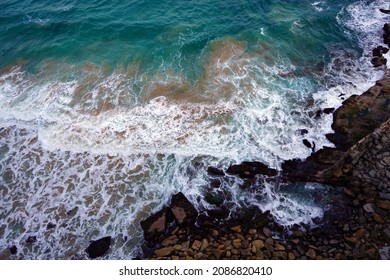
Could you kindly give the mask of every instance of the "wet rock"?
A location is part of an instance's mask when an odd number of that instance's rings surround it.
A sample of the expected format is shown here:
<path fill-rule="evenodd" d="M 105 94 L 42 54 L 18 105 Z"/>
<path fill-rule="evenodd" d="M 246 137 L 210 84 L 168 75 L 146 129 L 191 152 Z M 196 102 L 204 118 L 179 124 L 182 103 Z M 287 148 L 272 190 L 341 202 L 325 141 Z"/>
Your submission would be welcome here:
<path fill-rule="evenodd" d="M 88 254 L 89 258 L 93 259 L 104 255 L 108 250 L 110 246 L 111 242 L 111 238 L 112 237 L 108 236 L 100 239 L 99 240 L 91 241 L 89 245 L 85 251 Z"/>
<path fill-rule="evenodd" d="M 72 209 L 68 211 L 67 210 L 67 215 L 70 217 L 72 217 L 76 215 L 78 211 L 79 207 L 77 206 Z"/>
<path fill-rule="evenodd" d="M 210 183 L 210 187 L 215 189 L 216 188 L 220 188 L 221 184 L 221 181 L 219 180 L 211 180 Z"/>
<path fill-rule="evenodd" d="M 374 58 L 375 56 L 378 57 L 382 56 L 382 54 L 386 54 L 389 50 L 388 48 L 381 46 L 377 46 L 379 47 L 374 48 L 372 52 Z"/>
<path fill-rule="evenodd" d="M 235 232 L 238 233 L 242 232 L 241 231 L 241 226 L 239 225 L 237 225 L 230 228 L 230 229 Z"/>
<path fill-rule="evenodd" d="M 306 129 L 300 129 L 296 131 L 296 134 L 302 136 L 308 133 L 309 131 Z"/>
<path fill-rule="evenodd" d="M 18 250 L 16 245 L 12 245 L 9 249 L 11 255 L 13 255 L 17 254 L 17 252 Z"/>
<path fill-rule="evenodd" d="M 225 176 L 225 173 L 221 170 L 217 168 L 213 167 L 208 167 L 207 171 L 209 175 L 220 176 Z"/>
<path fill-rule="evenodd" d="M 165 232 L 167 228 L 168 221 L 171 220 L 170 215 L 170 209 L 166 207 L 165 208 L 147 218 L 140 223 L 143 230 L 145 239 L 148 240 L 152 239 Z"/>
<path fill-rule="evenodd" d="M 303 139 L 303 143 L 307 148 L 311 149 L 312 147 L 311 143 L 306 139 Z"/>
<path fill-rule="evenodd" d="M 371 61 L 371 62 L 374 67 L 378 67 L 383 66 L 387 64 L 387 59 L 382 56 L 378 57 L 373 57 Z"/>
<path fill-rule="evenodd" d="M 28 236 L 27 240 L 26 238 L 26 243 L 31 244 L 33 244 L 37 242 L 37 240 L 36 236 Z"/>
<path fill-rule="evenodd" d="M 388 246 L 386 247 L 382 247 L 384 248 L 379 249 L 379 253 L 382 260 L 390 260 L 390 247 Z"/>
<path fill-rule="evenodd" d="M 224 207 L 222 207 L 220 208 L 207 210 L 207 214 L 208 216 L 218 220 L 222 220 L 226 219 L 229 215 L 230 211 Z"/>
<path fill-rule="evenodd" d="M 278 172 L 274 169 L 270 168 L 264 164 L 260 162 L 244 162 L 242 163 L 237 165 L 233 165 L 228 168 L 226 172 L 229 174 L 233 175 L 237 175 L 241 177 L 242 178 L 251 178 L 258 174 L 269 176 L 276 176 Z"/>
<path fill-rule="evenodd" d="M 179 224 L 192 222 L 198 216 L 198 212 L 195 208 L 184 195 L 184 194 L 180 192 L 176 194 L 172 197 L 172 198 L 170 206 L 172 212 L 176 220 Z"/>
<path fill-rule="evenodd" d="M 51 222 L 49 222 L 46 227 L 47 231 L 48 230 L 52 229 L 56 227 L 56 224 L 55 224 Z"/>
<path fill-rule="evenodd" d="M 390 10 L 380 8 L 379 11 L 385 14 L 390 14 Z"/>
<path fill-rule="evenodd" d="M 216 205 L 218 207 L 219 207 L 223 204 L 224 200 L 221 196 L 211 194 L 207 194 L 205 197 L 205 199 L 209 204 Z"/>
<path fill-rule="evenodd" d="M 330 114 L 334 112 L 335 108 L 326 108 L 322 111 L 326 114 Z"/>

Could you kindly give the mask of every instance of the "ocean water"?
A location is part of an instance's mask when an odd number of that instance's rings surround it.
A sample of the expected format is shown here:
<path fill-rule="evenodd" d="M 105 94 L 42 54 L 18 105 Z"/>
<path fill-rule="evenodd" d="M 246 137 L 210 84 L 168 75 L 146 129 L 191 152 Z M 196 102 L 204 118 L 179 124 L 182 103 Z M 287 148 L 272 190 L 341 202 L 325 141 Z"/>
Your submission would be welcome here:
<path fill-rule="evenodd" d="M 203 199 L 210 190 L 206 167 L 213 166 L 223 169 L 245 160 L 257 160 L 279 170 L 283 160 L 308 157 L 312 151 L 302 144 L 303 139 L 315 142 L 315 150 L 331 145 L 324 135 L 331 132 L 332 115 L 323 114 L 316 119 L 317 110 L 339 106 L 349 95 L 363 93 L 383 74 L 383 69 L 374 69 L 370 63 L 372 48 L 381 44 L 383 23 L 390 18 L 378 10 L 389 6 L 387 1 L 243 0 L 154 1 L 62 0 L 58 1 L 2 0 L 0 6 L 0 251 L 3 258 L 30 259 L 59 259 L 82 258 L 90 240 L 109 235 L 115 239 L 106 259 L 130 259 L 138 254 L 143 235 L 138 222 L 168 203 L 171 195 L 181 190 L 200 210 L 215 208 Z M 327 210 L 327 186 L 306 182 L 290 188 L 265 181 L 261 176 L 250 190 L 241 188 L 243 181 L 231 175 L 221 180 L 221 188 L 212 192 L 225 197 L 225 204 L 232 208 L 239 206 L 256 206 L 263 210 L 269 210 L 280 225 L 309 224 Z M 18 253 L 12 257 L 6 254 L 10 245 L 18 245 Z M 28 236 L 36 236 L 37 242 L 31 245 L 26 243 Z M 302 128 L 309 132 L 303 136 L 299 132 Z M 47 229 L 48 223 L 56 224 L 55 228 Z M 321 192 L 325 198 L 315 197 Z"/>

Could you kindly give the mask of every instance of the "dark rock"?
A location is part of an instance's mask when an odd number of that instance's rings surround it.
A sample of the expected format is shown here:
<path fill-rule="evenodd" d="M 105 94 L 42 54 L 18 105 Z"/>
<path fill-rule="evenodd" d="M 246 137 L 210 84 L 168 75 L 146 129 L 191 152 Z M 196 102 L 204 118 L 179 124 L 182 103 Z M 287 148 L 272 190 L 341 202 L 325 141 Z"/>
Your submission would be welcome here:
<path fill-rule="evenodd" d="M 77 206 L 72 209 L 68 211 L 67 210 L 67 215 L 71 217 L 75 216 L 78 211 L 79 208 Z"/>
<path fill-rule="evenodd" d="M 253 177 L 258 174 L 269 176 L 275 176 L 277 175 L 277 171 L 260 162 L 244 162 L 242 163 L 237 165 L 233 165 L 228 168 L 227 173 L 230 174 L 234 175 L 238 175 L 243 178 L 248 178 Z"/>
<path fill-rule="evenodd" d="M 372 65 L 375 67 L 379 67 L 387 64 L 387 59 L 382 56 L 378 56 L 380 57 L 373 57 L 371 61 Z"/>
<path fill-rule="evenodd" d="M 221 184 L 221 181 L 219 180 L 211 180 L 210 185 L 211 188 L 220 188 Z"/>
<path fill-rule="evenodd" d="M 172 197 L 170 207 L 173 214 L 176 220 L 179 224 L 192 222 L 197 217 L 198 213 L 198 212 L 195 208 L 184 195 L 183 193 L 179 192 Z"/>
<path fill-rule="evenodd" d="M 390 10 L 388 10 L 380 8 L 379 11 L 386 14 L 390 14 Z"/>
<path fill-rule="evenodd" d="M 335 108 L 326 108 L 322 111 L 326 114 L 330 114 L 334 112 Z"/>
<path fill-rule="evenodd" d="M 144 232 L 144 236 L 146 240 L 152 239 L 165 232 L 167 227 L 167 225 L 170 220 L 171 216 L 170 210 L 167 206 L 165 208 L 156 213 L 152 215 L 146 219 L 140 222 L 142 228 Z"/>
<path fill-rule="evenodd" d="M 309 131 L 306 129 L 300 129 L 296 131 L 296 134 L 299 135 L 303 136 L 304 135 L 308 133 Z"/>
<path fill-rule="evenodd" d="M 17 250 L 18 250 L 16 245 L 12 245 L 9 249 L 11 255 L 13 255 L 17 254 Z"/>
<path fill-rule="evenodd" d="M 207 171 L 209 175 L 219 176 L 223 176 L 226 174 L 223 171 L 217 168 L 213 167 L 208 167 Z"/>
<path fill-rule="evenodd" d="M 386 54 L 389 50 L 388 48 L 381 46 L 379 46 L 375 48 L 372 51 L 373 58 L 374 57 L 379 57 L 383 55 L 381 54 Z"/>
<path fill-rule="evenodd" d="M 303 139 L 303 143 L 307 148 L 311 149 L 312 147 L 311 143 L 306 139 Z"/>
<path fill-rule="evenodd" d="M 51 222 L 49 222 L 46 227 L 47 231 L 48 230 L 52 229 L 56 227 L 56 224 L 55 224 Z"/>
<path fill-rule="evenodd" d="M 386 34 L 390 34 L 390 23 L 388 23 L 384 24 L 384 27 L 383 27 L 385 35 Z"/>
<path fill-rule="evenodd" d="M 222 205 L 224 200 L 223 198 L 217 195 L 208 194 L 205 196 L 205 200 L 210 204 L 218 206 L 218 207 Z"/>
<path fill-rule="evenodd" d="M 110 246 L 111 242 L 111 237 L 109 236 L 93 241 L 91 241 L 89 245 L 85 251 L 88 254 L 89 258 L 93 259 L 104 255 L 106 253 Z"/>
<path fill-rule="evenodd" d="M 382 235 L 385 240 L 389 245 L 390 243 L 390 227 L 387 228 L 382 231 Z"/>
<path fill-rule="evenodd" d="M 251 228 L 259 228 L 264 226 L 268 224 L 270 220 L 270 211 L 262 212 L 259 208 L 255 207 L 250 207 L 252 208 L 247 209 L 240 215 L 239 220 L 241 220 L 243 225 L 245 225 Z"/>
<path fill-rule="evenodd" d="M 223 207 L 220 208 L 207 210 L 207 212 L 208 216 L 214 219 L 221 220 L 223 220 L 229 217 L 230 212 L 227 208 Z"/>
<path fill-rule="evenodd" d="M 37 240 L 36 236 L 30 236 L 26 239 L 26 243 L 31 244 L 33 244 L 37 242 Z"/>

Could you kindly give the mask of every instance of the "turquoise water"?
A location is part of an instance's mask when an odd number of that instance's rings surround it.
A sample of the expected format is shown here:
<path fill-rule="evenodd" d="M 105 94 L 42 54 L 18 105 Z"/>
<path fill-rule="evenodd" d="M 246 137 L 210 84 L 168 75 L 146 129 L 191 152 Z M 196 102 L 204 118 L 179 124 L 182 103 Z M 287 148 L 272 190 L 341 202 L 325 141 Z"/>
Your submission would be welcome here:
<path fill-rule="evenodd" d="M 15 259 L 53 259 L 82 258 L 89 240 L 110 234 L 115 240 L 108 258 L 128 259 L 136 255 L 142 235 L 138 222 L 166 203 L 174 192 L 183 191 L 199 209 L 214 208 L 203 199 L 208 190 L 207 166 L 225 168 L 232 163 L 256 159 L 278 169 L 284 159 L 307 157 L 312 152 L 301 143 L 304 138 L 316 143 L 316 149 L 331 145 L 324 136 L 331 131 L 332 116 L 328 115 L 315 118 L 317 110 L 339 106 L 349 95 L 361 93 L 383 74 L 383 69 L 374 70 L 370 64 L 371 49 L 381 43 L 381 31 L 386 15 L 380 13 L 378 8 L 386 8 L 386 1 L 202 1 L 31 1 L 24 0 L 0 2 L 0 195 L 0 251 L 6 252 L 9 245 L 16 244 L 20 249 Z M 227 197 L 226 203 L 228 207 L 255 205 L 264 210 L 270 210 L 278 222 L 286 227 L 299 223 L 311 223 L 312 218 L 322 216 L 327 204 L 316 204 L 310 193 L 314 190 L 325 192 L 324 186 L 309 183 L 303 188 L 309 195 L 291 194 L 258 177 L 258 183 L 262 188 L 246 191 L 239 187 L 242 180 L 227 176 L 217 194 Z M 37 244 L 26 245 L 27 236 L 37 235 Z M 49 231 L 46 226 L 50 222 L 58 225 Z M 299 129 L 308 129 L 308 134 L 301 136 Z M 74 215 L 67 214 L 73 209 L 77 209 Z"/>

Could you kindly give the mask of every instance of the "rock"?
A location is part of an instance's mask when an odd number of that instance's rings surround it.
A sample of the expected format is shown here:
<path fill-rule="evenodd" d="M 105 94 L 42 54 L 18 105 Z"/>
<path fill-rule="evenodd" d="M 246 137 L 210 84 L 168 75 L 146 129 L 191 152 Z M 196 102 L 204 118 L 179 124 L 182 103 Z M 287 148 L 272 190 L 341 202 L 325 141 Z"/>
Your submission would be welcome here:
<path fill-rule="evenodd" d="M 202 242 L 198 240 L 194 240 L 194 241 L 191 247 L 193 250 L 199 251 L 200 248 L 202 244 Z"/>
<path fill-rule="evenodd" d="M 308 133 L 309 131 L 306 129 L 300 129 L 296 131 L 296 134 L 302 136 Z"/>
<path fill-rule="evenodd" d="M 88 254 L 89 258 L 93 259 L 104 255 L 106 253 L 110 246 L 111 242 L 111 238 L 112 237 L 108 236 L 100 239 L 99 240 L 91 241 L 89 245 L 85 251 Z"/>
<path fill-rule="evenodd" d="M 55 224 L 51 222 L 49 222 L 46 227 L 47 231 L 48 230 L 52 229 L 56 227 L 56 224 Z"/>
<path fill-rule="evenodd" d="M 17 254 L 17 252 L 18 250 L 16 245 L 12 245 L 9 249 L 11 255 L 13 255 Z"/>
<path fill-rule="evenodd" d="M 203 239 L 202 242 L 200 249 L 201 252 L 202 250 L 202 252 L 206 250 L 209 246 L 210 245 L 207 239 Z"/>
<path fill-rule="evenodd" d="M 322 111 L 326 114 L 330 114 L 334 112 L 335 108 L 326 108 Z"/>
<path fill-rule="evenodd" d="M 164 248 L 165 247 L 171 246 L 177 244 L 178 240 L 178 237 L 175 235 L 171 235 L 173 236 L 170 236 L 162 241 L 161 244 Z"/>
<path fill-rule="evenodd" d="M 271 237 L 272 233 L 270 229 L 266 227 L 264 227 L 263 230 L 263 232 L 266 237 Z"/>
<path fill-rule="evenodd" d="M 390 201 L 381 200 L 377 200 L 379 201 L 376 201 L 376 206 L 383 209 L 388 210 L 390 210 Z"/>
<path fill-rule="evenodd" d="M 33 244 L 37 242 L 37 240 L 36 236 L 28 236 L 27 240 L 26 238 L 26 243 L 31 244 Z"/>
<path fill-rule="evenodd" d="M 386 14 L 390 14 L 390 10 L 388 10 L 380 8 L 379 11 Z"/>
<path fill-rule="evenodd" d="M 371 214 L 375 213 L 374 205 L 372 203 L 368 203 L 363 206 L 364 211 L 368 212 L 366 213 L 371 213 Z"/>
<path fill-rule="evenodd" d="M 173 214 L 176 220 L 179 224 L 188 223 L 192 222 L 197 216 L 198 214 L 197 210 L 195 208 L 184 195 L 183 193 L 179 192 L 172 197 L 170 207 Z"/>
<path fill-rule="evenodd" d="M 177 244 L 173 246 L 174 250 L 179 251 L 183 249 L 183 247 L 181 245 Z"/>
<path fill-rule="evenodd" d="M 239 225 L 237 225 L 230 228 L 230 229 L 235 232 L 238 233 L 242 232 L 241 231 L 241 226 Z"/>
<path fill-rule="evenodd" d="M 359 240 L 364 237 L 364 236 L 366 232 L 366 230 L 362 228 L 363 229 L 360 229 L 353 234 L 352 236 L 358 240 Z"/>
<path fill-rule="evenodd" d="M 72 209 L 68 211 L 67 210 L 67 215 L 71 217 L 75 216 L 77 214 L 79 207 L 77 206 Z"/>
<path fill-rule="evenodd" d="M 385 240 L 389 245 L 390 243 L 390 227 L 388 227 L 382 231 L 382 235 Z"/>
<path fill-rule="evenodd" d="M 316 259 L 317 255 L 314 249 L 311 248 L 310 247 L 306 253 L 306 256 L 311 259 L 314 260 Z"/>
<path fill-rule="evenodd" d="M 207 171 L 209 175 L 220 176 L 225 176 L 225 173 L 221 170 L 217 168 L 213 167 L 208 167 Z"/>
<path fill-rule="evenodd" d="M 221 196 L 218 195 L 208 194 L 205 197 L 205 202 L 206 200 L 209 204 L 216 205 L 218 207 L 219 207 L 223 204 L 224 200 Z"/>
<path fill-rule="evenodd" d="M 223 250 L 215 249 L 211 251 L 213 252 L 212 253 L 215 258 L 219 260 L 219 258 L 220 260 L 224 252 Z"/>
<path fill-rule="evenodd" d="M 254 177 L 254 176 L 259 174 L 269 176 L 276 176 L 278 172 L 274 169 L 270 168 L 264 164 L 260 162 L 244 162 L 242 163 L 237 165 L 233 165 L 231 166 L 227 169 L 227 173 L 233 175 L 238 175 L 242 178 L 249 178 Z"/>
<path fill-rule="evenodd" d="M 210 186 L 211 188 L 215 188 L 216 190 L 216 188 L 220 188 L 221 184 L 221 181 L 219 180 L 211 180 L 210 182 Z"/>
<path fill-rule="evenodd" d="M 275 245 L 275 250 L 280 251 L 285 251 L 286 250 L 284 246 L 278 243 L 276 244 Z"/>
<path fill-rule="evenodd" d="M 295 260 L 296 259 L 295 255 L 291 252 L 289 252 L 288 255 L 288 259 L 291 260 Z"/>
<path fill-rule="evenodd" d="M 388 48 L 381 46 L 377 46 L 379 47 L 374 48 L 372 52 L 373 57 L 376 57 L 374 56 L 379 57 L 383 55 L 381 54 L 386 54 L 389 50 Z"/>
<path fill-rule="evenodd" d="M 379 249 L 379 253 L 382 260 L 390 260 L 390 247 L 388 246 L 386 247 L 381 247 L 383 248 Z"/>
<path fill-rule="evenodd" d="M 375 221 L 376 222 L 379 224 L 384 224 L 385 222 L 385 221 L 379 214 L 375 213 L 373 216 L 373 218 Z"/>
<path fill-rule="evenodd" d="M 166 231 L 167 225 L 170 220 L 170 209 L 166 207 L 165 208 L 156 213 L 152 215 L 146 219 L 140 222 L 142 228 L 144 232 L 144 236 L 146 240 L 149 240 L 154 238 L 160 234 L 165 232 Z"/>
<path fill-rule="evenodd" d="M 165 257 L 171 254 L 174 250 L 174 248 L 172 247 L 164 247 L 160 249 L 159 249 L 154 252 L 157 257 Z"/>
<path fill-rule="evenodd" d="M 344 193 L 352 197 L 356 196 L 354 195 L 353 191 L 348 188 L 343 188 Z"/>
<path fill-rule="evenodd" d="M 222 220 L 226 219 L 229 215 L 230 211 L 226 208 L 222 206 L 221 208 L 207 210 L 206 213 L 207 211 L 208 216 L 218 220 Z"/>
<path fill-rule="evenodd" d="M 265 247 L 265 245 L 263 241 L 258 239 L 259 240 L 256 240 L 252 241 L 252 245 L 258 250 L 260 250 Z"/>
<path fill-rule="evenodd" d="M 379 198 L 383 199 L 384 200 L 390 200 L 390 193 L 388 193 L 380 192 L 379 194 Z"/>
<path fill-rule="evenodd" d="M 307 148 L 311 149 L 312 147 L 311 143 L 306 139 L 303 139 L 303 143 Z"/>
<path fill-rule="evenodd" d="M 232 244 L 234 248 L 239 249 L 241 246 L 241 239 L 236 239 L 234 240 L 233 240 Z"/>
<path fill-rule="evenodd" d="M 373 57 L 371 61 L 371 62 L 374 67 L 378 67 L 383 66 L 387 64 L 387 59 L 382 56 L 378 57 Z"/>

